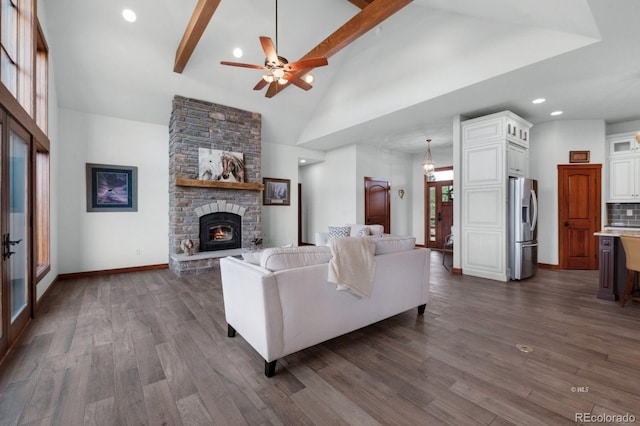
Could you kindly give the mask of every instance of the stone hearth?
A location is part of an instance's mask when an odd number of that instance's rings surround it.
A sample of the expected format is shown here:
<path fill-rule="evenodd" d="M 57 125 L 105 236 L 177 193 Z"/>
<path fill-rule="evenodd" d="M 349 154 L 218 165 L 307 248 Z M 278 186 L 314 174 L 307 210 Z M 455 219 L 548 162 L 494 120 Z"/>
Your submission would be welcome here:
<path fill-rule="evenodd" d="M 258 114 L 199 100 L 175 96 L 170 123 L 169 160 L 169 267 L 178 276 L 209 272 L 219 267 L 219 257 L 240 254 L 243 249 L 200 252 L 200 216 L 216 211 L 235 213 L 242 217 L 242 248 L 251 246 L 250 240 L 262 234 L 261 217 L 262 191 L 256 190 L 176 185 L 177 178 L 198 179 L 198 149 L 205 148 L 244 153 L 245 169 L 245 182 L 250 183 L 261 183 L 261 118 Z M 194 253 L 191 257 L 182 252 L 180 244 L 185 238 L 194 241 Z"/>

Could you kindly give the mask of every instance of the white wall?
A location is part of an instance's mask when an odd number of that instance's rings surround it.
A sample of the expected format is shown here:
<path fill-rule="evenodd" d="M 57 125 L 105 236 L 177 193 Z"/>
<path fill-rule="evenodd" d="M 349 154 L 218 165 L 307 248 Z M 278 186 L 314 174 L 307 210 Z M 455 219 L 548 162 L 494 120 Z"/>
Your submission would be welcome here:
<path fill-rule="evenodd" d="M 558 265 L 559 261 L 558 240 L 559 231 L 558 220 L 558 177 L 557 168 L 558 164 L 569 164 L 569 150 L 590 150 L 590 163 L 597 164 L 603 164 L 602 175 L 602 195 L 603 199 L 602 216 L 606 220 L 605 198 L 606 172 L 604 165 L 606 156 L 605 141 L 605 124 L 603 120 L 568 120 L 566 121 L 555 121 L 539 124 L 532 127 L 531 132 L 530 155 L 530 177 L 538 180 L 539 204 L 540 208 L 538 240 L 539 244 L 538 261 L 543 264 Z"/>
<path fill-rule="evenodd" d="M 314 244 L 316 232 L 326 231 L 329 226 L 338 226 L 348 223 L 357 223 L 356 180 L 356 145 L 351 145 L 326 152 L 324 162 L 308 165 L 300 168 L 300 173 L 303 191 L 303 210 L 305 217 L 305 226 L 303 240 Z"/>
<path fill-rule="evenodd" d="M 364 223 L 365 219 L 364 192 L 364 178 L 369 177 L 389 180 L 391 188 L 390 193 L 390 233 L 397 235 L 413 235 L 411 227 L 412 199 L 412 188 L 411 155 L 400 153 L 365 145 L 358 145 L 356 149 L 356 174 L 355 179 L 356 223 Z M 397 191 L 401 188 L 405 190 L 405 197 L 401 200 Z"/>
<path fill-rule="evenodd" d="M 271 178 L 290 179 L 290 206 L 262 206 L 262 234 L 265 248 L 292 244 L 297 245 L 298 237 L 297 221 L 298 191 L 298 163 L 299 149 L 293 146 L 266 143 L 262 142 L 262 176 Z"/>
<path fill-rule="evenodd" d="M 107 117 L 59 108 L 58 159 L 57 205 L 59 241 L 58 245 L 60 274 L 168 263 L 168 127 L 164 126 Z M 134 166 L 138 167 L 138 212 L 86 212 L 86 163 L 91 163 Z"/>
<path fill-rule="evenodd" d="M 630 121 L 621 123 L 606 125 L 606 134 L 608 135 L 620 133 L 636 132 L 640 131 L 640 120 L 636 120 L 634 121 Z"/>

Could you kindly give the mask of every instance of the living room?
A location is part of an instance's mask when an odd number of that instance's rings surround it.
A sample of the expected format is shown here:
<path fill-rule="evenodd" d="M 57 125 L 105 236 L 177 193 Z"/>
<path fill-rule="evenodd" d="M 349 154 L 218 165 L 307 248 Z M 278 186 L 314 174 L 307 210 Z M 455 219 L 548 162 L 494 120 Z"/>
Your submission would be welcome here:
<path fill-rule="evenodd" d="M 243 2 L 245 7 L 223 0 L 182 74 L 173 72 L 175 50 L 195 5 L 143 1 L 136 7 L 138 22 L 128 23 L 120 15 L 123 4 L 38 0 L 38 17 L 49 46 L 49 101 L 51 252 L 50 270 L 37 285 L 37 299 L 66 285 L 58 277 L 162 267 L 169 263 L 170 247 L 168 235 L 170 174 L 169 125 L 174 96 L 182 96 L 261 115 L 261 176 L 290 180 L 291 202 L 289 206 L 261 206 L 261 236 L 267 248 L 298 243 L 298 204 L 304 205 L 302 241 L 312 243 L 314 234 L 330 226 L 364 222 L 364 177 L 373 176 L 391 180 L 391 233 L 415 236 L 417 245 L 425 245 L 424 178 L 422 164 L 428 138 L 435 140 L 432 152 L 436 166 L 453 166 L 458 181 L 461 171 L 461 121 L 509 109 L 532 122 L 529 175 L 538 179 L 540 199 L 539 263 L 553 269 L 560 263 L 557 165 L 569 163 L 569 151 L 590 151 L 590 163 L 607 164 L 607 135 L 640 130 L 640 58 L 636 47 L 640 32 L 636 22 L 640 12 L 635 1 L 621 1 L 614 12 L 606 1 L 572 1 L 554 17 L 555 2 L 511 9 L 509 2 L 496 0 L 481 8 L 468 3 L 445 6 L 436 1 L 415 1 L 330 59 L 328 66 L 314 70 L 317 79 L 311 91 L 290 87 L 270 99 L 251 89 L 261 75 L 256 71 L 221 66 L 218 62 L 232 58 L 231 46 L 216 47 L 216 39 L 233 42 L 242 18 L 255 23 L 256 29 L 242 38 L 243 62 L 262 63 L 258 35 L 273 34 L 273 2 Z M 298 57 L 361 10 L 346 0 L 340 0 L 323 10 L 310 12 L 310 6 L 281 1 L 282 49 Z M 87 163 L 137 167 L 138 212 L 87 212 Z M 406 76 L 398 78 L 379 65 L 379 56 L 388 53 L 394 62 L 408 61 Z M 409 39 L 431 24 L 431 29 L 415 40 L 406 40 L 408 52 L 420 52 L 412 59 L 410 53 L 390 52 L 400 41 L 404 24 Z M 484 47 L 476 51 L 459 46 L 475 37 Z M 318 12 L 318 20 L 307 32 L 302 18 Z M 460 250 L 454 251 L 453 267 L 461 268 Z M 460 202 L 454 215 L 455 227 L 464 212 Z M 546 96 L 548 102 L 532 106 L 531 99 Z M 450 277 L 439 272 L 433 276 L 445 283 Z M 606 205 L 603 197 L 602 224 L 606 224 Z M 482 32 L 459 32 L 467 25 Z M 560 117 L 548 115 L 559 108 L 565 111 Z M 302 184 L 302 199 L 298 199 L 297 185 Z M 406 66 L 393 64 L 393 74 Z M 609 190 L 603 177 L 603 195 Z M 457 54 L 459 61 L 444 61 Z M 587 282 L 594 277 L 580 275 Z M 487 301 L 494 295 L 486 290 Z M 411 322 L 406 314 L 400 321 Z"/>

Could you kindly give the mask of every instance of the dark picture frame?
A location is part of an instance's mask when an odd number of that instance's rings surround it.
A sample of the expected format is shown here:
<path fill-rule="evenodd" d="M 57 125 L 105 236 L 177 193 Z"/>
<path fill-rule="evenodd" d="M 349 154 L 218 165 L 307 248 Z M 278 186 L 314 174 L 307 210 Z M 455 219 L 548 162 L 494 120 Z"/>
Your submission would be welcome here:
<path fill-rule="evenodd" d="M 586 150 L 588 151 L 570 151 L 570 160 L 569 158 L 570 163 L 589 163 L 590 161 L 590 151 Z"/>
<path fill-rule="evenodd" d="M 263 205 L 283 205 L 290 206 L 290 179 L 263 178 L 264 189 L 263 194 Z"/>
<path fill-rule="evenodd" d="M 87 212 L 137 212 L 137 167 L 86 163 L 86 180 Z"/>

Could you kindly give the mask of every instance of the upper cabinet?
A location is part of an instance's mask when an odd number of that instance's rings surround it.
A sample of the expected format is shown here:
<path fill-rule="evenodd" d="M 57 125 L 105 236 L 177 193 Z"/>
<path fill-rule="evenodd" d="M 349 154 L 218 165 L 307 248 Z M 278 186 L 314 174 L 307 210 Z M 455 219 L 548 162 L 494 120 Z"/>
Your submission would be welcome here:
<path fill-rule="evenodd" d="M 636 139 L 636 132 L 616 134 L 607 137 L 608 155 L 609 155 L 608 166 L 609 191 L 608 196 L 608 202 L 631 202 L 636 203 L 640 201 L 640 145 Z"/>
<path fill-rule="evenodd" d="M 607 139 L 609 157 L 624 156 L 631 154 L 640 154 L 640 146 L 635 137 L 636 133 L 634 132 L 629 133 L 610 135 Z"/>

